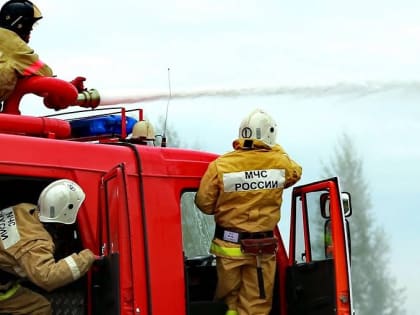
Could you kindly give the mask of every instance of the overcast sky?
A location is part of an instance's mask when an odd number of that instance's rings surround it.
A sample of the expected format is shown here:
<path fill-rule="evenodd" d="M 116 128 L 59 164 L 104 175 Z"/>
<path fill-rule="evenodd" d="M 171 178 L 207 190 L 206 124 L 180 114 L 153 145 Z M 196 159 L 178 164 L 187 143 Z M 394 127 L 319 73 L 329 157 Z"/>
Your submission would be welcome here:
<path fill-rule="evenodd" d="M 168 68 L 170 68 L 170 84 L 173 97 L 167 109 L 167 100 L 141 103 L 147 117 L 154 119 L 168 111 L 168 124 L 179 133 L 184 143 L 218 153 L 229 151 L 241 119 L 255 107 L 261 107 L 274 116 L 279 126 L 279 141 L 294 159 L 303 166 L 304 174 L 301 184 L 318 179 L 322 171 L 320 165 L 330 158 L 341 134 L 345 132 L 351 136 L 358 151 L 357 155 L 363 159 L 365 175 L 371 191 L 375 223 L 385 228 L 391 244 L 390 267 L 400 286 L 407 287 L 407 315 L 420 315 L 420 268 L 418 225 L 420 221 L 420 167 L 420 148 L 418 138 L 420 134 L 420 2 L 416 0 L 290 1 L 269 0 L 205 1 L 190 0 L 176 1 L 161 0 L 155 1 L 125 0 L 115 1 L 83 0 L 38 0 L 38 5 L 44 16 L 32 35 L 31 45 L 60 78 L 69 80 L 79 75 L 86 76 L 86 87 L 98 89 L 103 95 L 140 97 L 157 91 L 163 95 L 169 93 Z M 27 97 L 22 108 L 23 113 L 49 114 L 38 98 Z M 214 96 L 197 97 L 210 94 Z"/>

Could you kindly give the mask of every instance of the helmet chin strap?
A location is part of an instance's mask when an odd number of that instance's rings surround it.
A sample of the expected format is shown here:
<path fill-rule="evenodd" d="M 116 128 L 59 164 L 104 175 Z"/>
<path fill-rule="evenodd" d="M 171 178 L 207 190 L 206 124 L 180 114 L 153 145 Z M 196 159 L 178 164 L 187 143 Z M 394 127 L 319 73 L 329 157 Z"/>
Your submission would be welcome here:
<path fill-rule="evenodd" d="M 251 139 L 246 139 L 244 142 L 244 148 L 251 149 L 253 148 L 253 140 Z"/>
<path fill-rule="evenodd" d="M 30 39 L 30 33 L 26 35 L 23 35 L 22 38 L 26 43 L 29 43 Z"/>

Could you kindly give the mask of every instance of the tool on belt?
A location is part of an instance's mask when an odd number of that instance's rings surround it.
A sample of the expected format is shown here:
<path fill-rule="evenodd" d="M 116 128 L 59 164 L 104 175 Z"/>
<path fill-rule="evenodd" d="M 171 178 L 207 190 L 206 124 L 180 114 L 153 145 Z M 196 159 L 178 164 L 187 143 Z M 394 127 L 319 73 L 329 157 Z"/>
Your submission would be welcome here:
<path fill-rule="evenodd" d="M 256 257 L 257 269 L 257 275 L 260 297 L 262 299 L 266 298 L 261 262 L 261 255 L 273 255 L 277 252 L 278 244 L 277 238 L 273 236 L 273 231 L 259 232 L 243 232 L 233 231 L 216 225 L 215 236 L 216 237 L 225 241 L 240 244 L 241 250 L 244 254 L 252 255 Z"/>
<path fill-rule="evenodd" d="M 266 298 L 261 262 L 261 255 L 273 255 L 276 253 L 278 244 L 277 238 L 273 237 L 268 238 L 256 239 L 243 239 L 240 241 L 241 247 L 242 252 L 249 255 L 253 255 L 256 257 L 257 269 L 257 276 L 260 295 L 261 300 Z"/>

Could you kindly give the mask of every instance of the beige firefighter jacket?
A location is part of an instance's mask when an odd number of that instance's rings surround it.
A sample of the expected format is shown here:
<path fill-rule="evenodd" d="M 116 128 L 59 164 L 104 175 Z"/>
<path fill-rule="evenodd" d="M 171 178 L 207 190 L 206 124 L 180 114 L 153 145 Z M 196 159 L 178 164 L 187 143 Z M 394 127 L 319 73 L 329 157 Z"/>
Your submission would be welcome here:
<path fill-rule="evenodd" d="M 23 278 L 26 277 L 32 282 L 45 290 L 50 291 L 74 281 L 81 277 L 89 270 L 95 259 L 94 254 L 88 249 L 82 250 L 79 254 L 75 253 L 56 262 L 53 255 L 55 248 L 52 238 L 39 220 L 39 212 L 35 205 L 26 203 L 22 203 L 15 206 L 0 210 L 0 269 Z M 0 284 L 0 289 L 7 289 L 11 284 Z"/>
<path fill-rule="evenodd" d="M 38 55 L 17 34 L 7 29 L 0 28 L 0 101 L 6 100 L 14 89 L 18 79 L 20 77 L 35 75 L 44 76 L 52 76 L 53 74 L 51 68 L 40 60 Z"/>
<path fill-rule="evenodd" d="M 254 140 L 251 149 L 244 147 L 244 139 L 238 139 L 233 142 L 234 151 L 225 154 L 210 163 L 207 170 L 202 178 L 195 200 L 197 207 L 204 213 L 214 215 L 216 223 L 221 227 L 235 231 L 255 232 L 272 231 L 279 221 L 283 189 L 295 184 L 300 178 L 302 173 L 302 168 L 288 156 L 279 144 L 271 147 L 258 140 Z M 227 247 L 238 247 L 234 244 L 214 240 L 217 244 Z"/>

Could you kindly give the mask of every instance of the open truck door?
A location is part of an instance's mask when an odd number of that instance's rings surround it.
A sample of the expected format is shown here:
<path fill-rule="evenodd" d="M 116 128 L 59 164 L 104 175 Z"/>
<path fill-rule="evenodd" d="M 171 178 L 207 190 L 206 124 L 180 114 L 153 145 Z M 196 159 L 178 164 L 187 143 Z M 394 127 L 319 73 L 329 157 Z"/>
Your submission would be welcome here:
<path fill-rule="evenodd" d="M 120 164 L 111 170 L 102 177 L 100 189 L 101 201 L 101 205 L 98 228 L 100 252 L 103 257 L 102 261 L 97 265 L 93 272 L 92 286 L 92 314 L 102 314 L 115 315 L 120 314 L 124 303 L 124 299 L 130 300 L 130 298 L 122 295 L 131 292 L 121 287 L 121 277 L 132 277 L 131 257 L 124 258 L 120 255 L 121 251 L 130 255 L 130 251 L 123 248 L 129 246 L 130 234 L 130 226 L 128 222 L 128 202 L 126 186 L 126 178 L 124 164 Z M 119 273 L 124 269 L 124 274 Z"/>
<path fill-rule="evenodd" d="M 350 267 L 349 228 L 346 218 L 351 212 L 350 194 L 340 193 L 339 182 L 337 177 L 305 185 L 294 187 L 292 195 L 292 206 L 290 232 L 289 258 L 286 276 L 286 287 L 288 315 L 352 315 L 352 301 Z"/>

